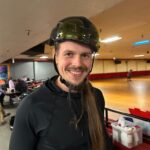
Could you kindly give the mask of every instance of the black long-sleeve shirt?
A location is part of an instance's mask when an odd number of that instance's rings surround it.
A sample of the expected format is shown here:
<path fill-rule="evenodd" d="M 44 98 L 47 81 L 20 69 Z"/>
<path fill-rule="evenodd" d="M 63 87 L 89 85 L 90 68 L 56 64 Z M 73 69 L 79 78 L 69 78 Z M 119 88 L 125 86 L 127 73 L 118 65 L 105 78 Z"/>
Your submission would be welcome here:
<path fill-rule="evenodd" d="M 68 93 L 61 90 L 55 86 L 54 81 L 57 78 L 55 77 L 50 80 L 46 82 L 46 84 L 25 98 L 19 106 L 16 115 L 13 131 L 11 137 L 10 143 L 9 150 L 90 150 L 90 139 L 89 135 L 87 117 L 85 112 L 81 122 L 81 129 L 76 129 L 73 124 L 70 123 L 70 121 L 73 117 L 74 114 L 72 112 L 70 106 L 68 102 Z M 98 95 L 99 106 L 102 111 L 104 111 L 104 99 L 102 94 L 99 90 L 94 88 L 96 95 Z M 71 98 L 80 108 L 80 101 L 81 95 L 78 93 L 71 93 Z M 107 150 L 111 150 L 111 146 L 107 138 L 106 142 L 106 146 L 108 146 Z"/>

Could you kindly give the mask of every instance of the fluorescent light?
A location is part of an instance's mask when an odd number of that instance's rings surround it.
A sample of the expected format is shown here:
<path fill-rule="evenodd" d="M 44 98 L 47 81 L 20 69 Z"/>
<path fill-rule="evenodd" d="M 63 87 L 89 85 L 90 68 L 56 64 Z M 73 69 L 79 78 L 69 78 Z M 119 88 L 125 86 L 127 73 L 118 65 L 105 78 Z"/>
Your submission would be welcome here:
<path fill-rule="evenodd" d="M 39 58 L 43 59 L 47 59 L 49 57 L 45 55 L 44 55 Z"/>
<path fill-rule="evenodd" d="M 134 55 L 134 57 L 143 57 L 145 55 Z"/>
<path fill-rule="evenodd" d="M 103 40 L 100 40 L 100 42 L 104 43 L 108 43 L 116 41 L 122 39 L 122 37 L 116 36 L 112 36 L 114 37 L 107 38 Z"/>
<path fill-rule="evenodd" d="M 101 55 L 98 53 L 95 53 L 91 55 L 96 56 Z"/>
<path fill-rule="evenodd" d="M 12 59 L 12 63 L 15 63 L 15 59 L 13 57 Z"/>
<path fill-rule="evenodd" d="M 150 44 L 150 40 L 141 40 L 143 41 L 138 41 L 133 43 L 133 46 L 143 45 L 146 44 Z"/>
<path fill-rule="evenodd" d="M 99 56 L 101 54 L 96 53 L 95 56 Z"/>

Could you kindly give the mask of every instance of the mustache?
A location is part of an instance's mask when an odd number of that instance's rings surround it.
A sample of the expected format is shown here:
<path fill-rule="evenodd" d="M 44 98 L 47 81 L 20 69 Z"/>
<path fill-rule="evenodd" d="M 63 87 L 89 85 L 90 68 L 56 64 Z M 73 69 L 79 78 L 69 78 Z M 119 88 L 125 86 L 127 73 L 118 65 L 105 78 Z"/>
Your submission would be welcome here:
<path fill-rule="evenodd" d="M 81 66 L 79 67 L 68 67 L 64 70 L 71 71 L 86 71 L 87 73 L 88 69 L 89 68 Z"/>

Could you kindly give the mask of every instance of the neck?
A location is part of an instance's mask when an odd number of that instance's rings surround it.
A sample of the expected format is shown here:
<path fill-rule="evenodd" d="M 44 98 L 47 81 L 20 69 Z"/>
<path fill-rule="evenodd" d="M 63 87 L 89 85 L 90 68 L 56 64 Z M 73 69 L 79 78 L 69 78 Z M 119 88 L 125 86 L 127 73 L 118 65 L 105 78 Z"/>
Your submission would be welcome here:
<path fill-rule="evenodd" d="M 60 81 L 60 76 L 59 76 L 56 81 L 56 85 L 61 89 L 66 92 L 69 92 L 69 88 L 64 84 Z"/>
<path fill-rule="evenodd" d="M 60 76 L 59 76 L 56 81 L 56 85 L 64 91 L 69 92 L 71 91 L 73 93 L 77 93 L 77 92 L 82 90 L 84 85 L 83 84 L 82 82 L 81 84 L 76 86 L 77 85 L 73 85 L 67 81 L 66 81 Z"/>

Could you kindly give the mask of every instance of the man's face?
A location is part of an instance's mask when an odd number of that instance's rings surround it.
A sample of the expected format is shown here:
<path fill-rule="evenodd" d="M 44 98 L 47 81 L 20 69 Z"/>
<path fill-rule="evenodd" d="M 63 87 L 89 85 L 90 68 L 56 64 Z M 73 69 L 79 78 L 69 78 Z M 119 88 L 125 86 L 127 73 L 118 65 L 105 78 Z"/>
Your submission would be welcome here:
<path fill-rule="evenodd" d="M 59 48 L 57 51 L 55 56 L 56 62 L 57 67 L 59 72 L 63 79 L 64 79 L 73 85 L 77 86 L 81 83 L 82 83 L 89 73 L 89 72 L 91 69 L 93 60 L 92 57 L 92 53 L 90 48 L 84 46 L 74 42 L 68 41 L 60 43 Z"/>

